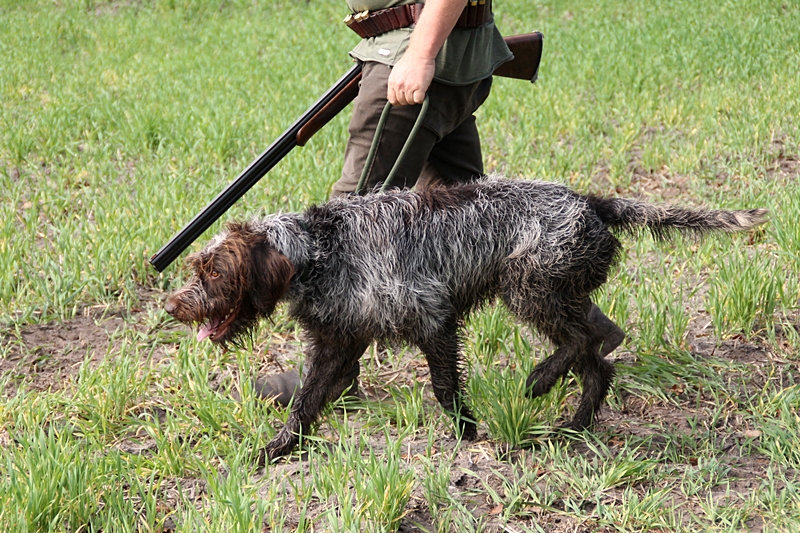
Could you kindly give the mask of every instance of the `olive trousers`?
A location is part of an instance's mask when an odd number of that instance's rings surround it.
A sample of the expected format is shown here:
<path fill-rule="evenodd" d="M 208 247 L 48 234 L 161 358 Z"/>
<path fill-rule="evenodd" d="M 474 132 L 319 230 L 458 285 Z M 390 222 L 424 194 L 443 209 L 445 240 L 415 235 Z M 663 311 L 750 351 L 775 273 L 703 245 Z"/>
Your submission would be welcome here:
<path fill-rule="evenodd" d="M 490 94 L 492 81 L 492 77 L 464 86 L 453 86 L 433 81 L 428 91 L 430 101 L 428 111 L 408 153 L 398 168 L 392 186 L 404 188 L 431 186 L 435 184 L 448 185 L 475 180 L 483 176 L 483 164 L 479 138 L 474 113 Z M 376 62 L 364 62 L 359 93 L 355 99 L 341 179 L 333 185 L 332 197 L 348 194 L 355 191 L 375 135 L 379 119 L 387 100 L 387 89 L 390 67 Z M 381 133 L 376 155 L 367 175 L 365 191 L 369 192 L 383 183 L 394 165 L 420 112 L 421 105 L 393 107 Z"/>

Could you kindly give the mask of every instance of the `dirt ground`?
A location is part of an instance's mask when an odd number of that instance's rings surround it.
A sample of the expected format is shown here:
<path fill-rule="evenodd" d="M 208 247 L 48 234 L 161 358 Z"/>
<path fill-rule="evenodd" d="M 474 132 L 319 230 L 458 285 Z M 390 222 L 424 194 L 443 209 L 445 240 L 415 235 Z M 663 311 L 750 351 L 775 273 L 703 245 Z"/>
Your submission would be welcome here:
<path fill-rule="evenodd" d="M 58 390 L 76 374 L 84 362 L 95 363 L 116 352 L 121 341 L 116 334 L 122 331 L 132 330 L 147 334 L 151 328 L 146 323 L 147 307 L 153 308 L 160 305 L 159 300 L 164 298 L 156 292 L 144 289 L 139 292 L 141 305 L 128 311 L 116 309 L 108 305 L 98 305 L 83 308 L 79 315 L 72 319 L 15 327 L 0 328 L 0 344 L 4 349 L 5 357 L 0 357 L 0 376 L 8 380 L 2 393 L 12 397 L 20 384 L 24 382 L 28 389 L 41 391 Z"/>
<path fill-rule="evenodd" d="M 32 325 L 3 331 L 1 339 L 6 358 L 0 358 L 0 373 L 5 395 L 12 396 L 23 382 L 30 390 L 57 391 L 75 377 L 83 363 L 96 364 L 114 352 L 122 330 L 151 334 L 147 313 L 160 306 L 165 295 L 150 291 L 142 293 L 142 305 L 128 313 L 100 306 L 88 308 L 72 320 Z M 663 451 L 665 441 L 655 428 L 669 427 L 673 433 L 690 433 L 689 421 L 704 417 L 703 403 L 713 401 L 711 396 L 697 391 L 690 395 L 677 387 L 672 387 L 673 401 L 665 402 L 621 391 L 622 403 L 603 408 L 596 431 L 612 451 L 623 445 L 627 436 L 649 437 L 650 448 L 644 453 L 656 455 Z M 517 531 L 495 518 L 503 511 L 490 502 L 485 490 L 486 485 L 503 494 L 502 476 L 512 476 L 514 465 L 524 467 L 527 455 L 536 450 L 511 450 L 501 459 L 497 458 L 497 443 L 489 441 L 484 431 L 481 440 L 462 447 L 457 456 L 452 473 L 451 489 L 463 497 L 463 501 L 476 517 L 484 517 L 488 531 Z M 709 337 L 701 320 L 695 320 L 688 341 L 692 354 L 748 364 L 752 371 L 747 388 L 759 389 L 769 380 L 792 381 L 791 375 L 776 375 L 765 370 L 785 362 L 764 343 L 735 338 L 719 344 Z M 729 498 L 743 497 L 762 484 L 768 459 L 742 451 L 741 444 L 756 432 L 735 414 L 717 424 L 714 430 L 726 463 L 731 466 Z M 385 373 L 365 371 L 362 377 L 362 393 L 367 399 L 385 400 L 383 385 L 388 381 L 398 385 L 427 380 L 427 369 L 420 357 L 408 350 L 400 370 Z M 531 507 L 520 524 L 530 527 L 534 522 L 549 532 L 604 531 L 595 524 L 579 522 L 556 508 L 548 510 Z M 400 529 L 404 532 L 434 530 L 422 487 L 415 487 Z M 272 341 L 261 370 L 265 372 L 277 371 L 299 357 L 297 339 L 288 337 Z M 278 465 L 271 471 L 298 477 L 309 465 L 300 459 Z M 187 479 L 180 482 L 183 487 L 189 487 L 199 497 L 204 493 L 204 481 Z M 618 363 L 634 364 L 636 355 L 622 350 L 612 355 Z M 407 442 L 409 453 L 422 453 L 427 443 L 421 440 Z M 456 444 L 452 436 L 445 436 L 438 444 L 442 450 L 452 450 Z M 428 387 L 425 393 L 426 409 L 439 409 Z M 155 358 L 169 357 L 169 343 L 157 348 Z M 577 442 L 572 444 L 571 454 L 587 453 L 586 445 Z M 748 524 L 751 531 L 761 531 L 763 524 L 757 519 Z M 140 443 L 130 449 L 121 444 L 123 451 L 141 453 L 140 447 L 148 445 Z M 612 490 L 605 496 L 609 504 L 622 495 Z M 176 338 L 190 334 L 185 328 L 175 325 Z M 686 511 L 692 511 L 691 504 L 675 496 L 675 505 L 689 506 Z M 699 458 L 685 457 L 690 464 Z M 313 515 L 316 509 L 307 509 Z"/>

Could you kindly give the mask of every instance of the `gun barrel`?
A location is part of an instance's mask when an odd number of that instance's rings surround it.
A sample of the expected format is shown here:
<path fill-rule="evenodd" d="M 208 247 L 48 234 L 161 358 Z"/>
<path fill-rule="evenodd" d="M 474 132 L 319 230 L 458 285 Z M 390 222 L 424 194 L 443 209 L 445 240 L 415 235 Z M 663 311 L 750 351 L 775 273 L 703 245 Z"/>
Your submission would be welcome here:
<path fill-rule="evenodd" d="M 316 102 L 254 161 L 227 187 L 166 244 L 150 258 L 150 262 L 157 271 L 162 272 L 191 244 L 256 183 L 297 145 L 297 135 L 301 128 L 346 87 L 350 82 L 361 74 L 361 64 L 356 64 L 343 76 Z"/>
<path fill-rule="evenodd" d="M 358 81 L 361 75 L 361 64 L 356 64 L 231 183 L 149 260 L 159 273 L 164 270 L 229 208 L 296 146 L 302 146 L 358 94 Z M 539 31 L 526 34 L 506 37 L 506 42 L 516 58 L 496 68 L 494 75 L 536 81 L 542 52 L 543 36 Z"/>

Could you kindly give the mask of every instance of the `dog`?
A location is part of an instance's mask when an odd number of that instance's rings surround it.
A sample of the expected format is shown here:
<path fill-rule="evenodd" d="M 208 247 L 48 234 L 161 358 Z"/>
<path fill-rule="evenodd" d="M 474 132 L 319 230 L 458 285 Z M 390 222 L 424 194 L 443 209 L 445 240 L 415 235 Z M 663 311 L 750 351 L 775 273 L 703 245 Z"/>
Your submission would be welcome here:
<path fill-rule="evenodd" d="M 570 427 L 578 431 L 590 426 L 612 382 L 615 370 L 601 349 L 605 334 L 591 318 L 593 307 L 589 296 L 605 283 L 620 254 L 621 243 L 611 230 L 633 233 L 646 228 L 658 239 L 677 231 L 700 234 L 712 231 L 735 232 L 750 229 L 766 221 L 767 210 L 695 210 L 649 204 L 638 200 L 585 196 L 553 182 L 508 180 L 495 176 L 465 185 L 414 192 L 407 190 L 339 198 L 298 213 L 279 214 L 240 223 L 231 223 L 202 250 L 186 258 L 193 271 L 188 283 L 169 297 L 164 309 L 180 322 L 200 325 L 196 336 L 224 346 L 241 341 L 261 318 L 271 316 L 279 302 L 289 302 L 288 313 L 300 323 L 307 337 L 305 379 L 284 426 L 264 450 L 270 460 L 291 453 L 302 430 L 307 431 L 348 372 L 375 338 L 401 340 L 418 347 L 428 361 L 433 390 L 442 407 L 455 418 L 457 429 L 466 440 L 477 436 L 476 424 L 466 401 L 462 377 L 461 334 L 467 314 L 499 297 L 512 314 L 547 337 L 556 348 L 527 378 L 527 394 L 533 398 L 544 394 L 572 369 L 581 378 L 583 392 Z"/>

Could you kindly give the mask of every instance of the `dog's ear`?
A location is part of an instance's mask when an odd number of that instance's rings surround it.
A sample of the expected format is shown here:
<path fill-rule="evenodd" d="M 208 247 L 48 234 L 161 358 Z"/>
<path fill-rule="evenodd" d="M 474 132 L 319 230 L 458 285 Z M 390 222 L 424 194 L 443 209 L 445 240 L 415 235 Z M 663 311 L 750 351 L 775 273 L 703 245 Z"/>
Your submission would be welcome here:
<path fill-rule="evenodd" d="M 251 266 L 252 300 L 257 309 L 266 316 L 270 316 L 274 310 L 278 302 L 287 292 L 291 280 L 296 271 L 292 262 L 285 256 L 279 252 L 266 241 L 261 241 L 256 244 L 251 251 Z"/>

